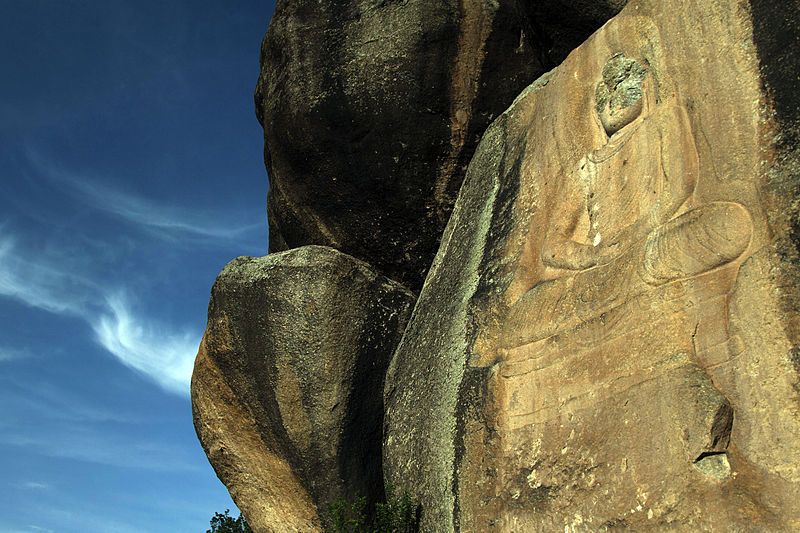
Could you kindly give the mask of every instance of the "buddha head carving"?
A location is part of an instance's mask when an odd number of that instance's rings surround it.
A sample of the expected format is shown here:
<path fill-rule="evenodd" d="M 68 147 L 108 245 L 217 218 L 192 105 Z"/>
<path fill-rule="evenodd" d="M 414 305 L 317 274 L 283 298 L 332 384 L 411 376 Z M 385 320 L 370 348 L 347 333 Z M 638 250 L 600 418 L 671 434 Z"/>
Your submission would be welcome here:
<path fill-rule="evenodd" d="M 595 92 L 596 110 L 605 131 L 610 136 L 635 120 L 642 112 L 644 96 L 643 87 L 648 70 L 636 60 L 628 58 L 622 53 L 617 53 L 609 58 L 602 71 L 602 79 L 598 84 Z"/>

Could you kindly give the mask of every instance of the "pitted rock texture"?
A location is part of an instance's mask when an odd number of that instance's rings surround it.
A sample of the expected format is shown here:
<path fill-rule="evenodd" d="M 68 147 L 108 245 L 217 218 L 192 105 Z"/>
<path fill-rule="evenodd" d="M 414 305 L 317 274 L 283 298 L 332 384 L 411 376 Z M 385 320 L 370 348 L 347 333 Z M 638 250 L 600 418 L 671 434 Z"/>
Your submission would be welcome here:
<path fill-rule="evenodd" d="M 554 70 L 536 81 L 489 127 L 472 161 L 449 224 L 410 323 L 387 374 L 384 462 L 388 482 L 410 491 L 422 505 L 422 531 L 790 531 L 800 529 L 800 367 L 798 354 L 797 152 L 798 110 L 792 82 L 799 74 L 798 58 L 783 52 L 795 44 L 800 10 L 784 10 L 756 1 L 634 0 Z"/>
<path fill-rule="evenodd" d="M 228 264 L 218 278 L 212 291 L 207 328 L 195 365 L 192 383 L 192 399 L 196 431 L 213 466 L 256 532 L 319 531 L 326 523 L 329 504 L 341 498 L 352 500 L 361 495 L 375 502 L 383 497 L 381 456 L 382 392 L 385 370 L 413 306 L 413 295 L 398 284 L 379 275 L 366 264 L 330 248 L 311 246 L 259 258 L 241 257 Z"/>
<path fill-rule="evenodd" d="M 472 154 L 485 128 L 526 86 L 555 65 L 625 4 L 623 0 L 566 1 L 545 3 L 529 0 L 279 0 L 262 49 L 262 71 L 256 94 L 257 114 L 264 128 L 266 162 L 270 177 L 269 212 L 271 252 L 309 244 L 328 245 L 374 265 L 380 272 L 418 291 L 432 260 Z"/>

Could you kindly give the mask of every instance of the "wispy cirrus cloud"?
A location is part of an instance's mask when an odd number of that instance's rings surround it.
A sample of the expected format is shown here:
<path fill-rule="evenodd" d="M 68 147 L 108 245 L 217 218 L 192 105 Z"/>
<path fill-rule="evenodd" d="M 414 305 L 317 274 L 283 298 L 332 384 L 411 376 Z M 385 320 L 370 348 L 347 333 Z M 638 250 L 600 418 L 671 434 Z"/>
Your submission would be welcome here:
<path fill-rule="evenodd" d="M 60 531 L 79 531 L 87 533 L 104 533 L 108 532 L 121 533 L 147 533 L 143 529 L 119 520 L 112 517 L 90 512 L 83 508 L 72 508 L 68 509 L 49 506 L 43 506 L 38 509 L 42 519 L 57 524 Z M 26 533 L 54 533 L 55 530 L 37 526 L 27 526 L 31 529 Z"/>
<path fill-rule="evenodd" d="M 126 366 L 143 374 L 169 392 L 187 395 L 194 357 L 202 332 L 179 328 L 147 318 L 145 314 L 135 312 L 133 304 L 124 289 L 102 285 L 75 274 L 77 267 L 61 256 L 54 258 L 46 254 L 35 254 L 18 245 L 17 240 L 0 226 L 0 295 L 12 298 L 29 306 L 57 314 L 75 317 L 85 321 L 94 333 L 97 342 Z M 13 352 L 3 352 L 0 346 L 0 360 L 15 356 Z"/>
<path fill-rule="evenodd" d="M 21 483 L 17 485 L 17 487 L 25 490 L 44 491 L 49 490 L 52 488 L 50 484 L 36 481 L 27 481 Z"/>
<path fill-rule="evenodd" d="M 34 525 L 26 525 L 24 529 L 8 529 L 4 530 L 4 533 L 55 533 L 55 530 Z"/>
<path fill-rule="evenodd" d="M 105 424 L 109 423 L 132 424 L 141 422 L 140 418 L 107 406 L 88 401 L 81 395 L 43 379 L 31 379 L 23 382 L 0 375 L 0 419 L 11 422 L 10 427 L 23 426 L 26 419 L 46 420 L 50 423 L 73 425 L 82 424 Z"/>
<path fill-rule="evenodd" d="M 0 346 L 0 363 L 8 361 L 16 360 L 28 357 L 30 354 L 25 350 L 23 350 L 6 346 Z"/>
<path fill-rule="evenodd" d="M 12 432 L 0 434 L 0 444 L 31 450 L 48 457 L 69 459 L 89 463 L 140 470 L 180 472 L 181 471 L 197 471 L 198 467 L 182 449 L 156 444 L 148 440 L 146 436 L 140 438 L 118 433 L 110 433 L 106 426 L 71 425 L 65 424 L 46 427 L 46 434 Z"/>
<path fill-rule="evenodd" d="M 20 250 L 16 238 L 8 234 L 4 227 L 0 225 L 0 295 L 11 297 L 21 301 L 30 306 L 60 314 L 80 314 L 85 307 L 87 294 L 93 290 L 93 283 L 69 270 L 64 269 L 57 261 L 51 261 L 47 254 L 40 254 L 35 260 Z"/>
<path fill-rule="evenodd" d="M 165 204 L 129 191 L 123 191 L 108 185 L 105 181 L 96 176 L 89 175 L 85 172 L 73 172 L 51 161 L 39 153 L 29 150 L 28 159 L 39 174 L 78 201 L 98 210 L 169 240 L 191 239 L 211 240 L 219 243 L 255 237 L 259 233 L 264 232 L 264 222 L 246 224 L 236 220 L 236 213 L 212 212 L 196 208 L 189 209 Z"/>
<path fill-rule="evenodd" d="M 55 533 L 55 530 L 34 525 L 29 525 L 27 526 L 32 532 L 39 533 Z"/>
<path fill-rule="evenodd" d="M 113 237 L 129 248 L 122 250 L 118 242 L 104 242 L 106 234 L 97 243 L 87 235 L 59 235 L 34 244 L 20 233 L 13 232 L 0 222 L 0 295 L 57 315 L 74 317 L 85 322 L 97 343 L 126 366 L 144 375 L 169 392 L 187 396 L 193 363 L 202 333 L 199 327 L 191 328 L 176 326 L 141 308 L 126 285 L 134 281 L 130 277 L 121 283 L 107 280 L 122 277 L 100 271 L 114 272 L 117 264 L 128 261 L 124 268 L 132 269 L 130 258 L 141 252 L 124 237 L 114 232 Z M 225 247 L 238 240 L 253 242 L 256 231 L 264 232 L 263 224 L 244 225 L 236 223 L 236 216 L 166 205 L 136 194 L 115 189 L 104 182 L 66 169 L 36 151 L 28 150 L 26 155 L 32 167 L 47 183 L 97 211 L 106 213 L 138 229 L 157 235 L 161 243 L 149 247 L 150 258 L 162 250 L 174 248 L 173 242 L 224 243 Z M 17 358 L 20 354 L 0 345 L 0 362 Z M 132 271 L 137 283 L 147 279 L 147 275 Z"/>
<path fill-rule="evenodd" d="M 199 333 L 194 331 L 176 331 L 164 328 L 157 324 L 147 323 L 133 313 L 128 299 L 123 292 L 106 296 L 106 311 L 91 319 L 91 325 L 100 344 L 127 366 L 153 379 L 165 389 L 182 395 L 187 392 L 194 359 L 199 343 Z"/>
<path fill-rule="evenodd" d="M 0 375 L 0 420 L 9 423 L 0 430 L 0 448 L 7 450 L 9 447 L 51 458 L 64 459 L 129 469 L 159 472 L 180 472 L 197 471 L 198 465 L 191 459 L 192 452 L 182 447 L 163 443 L 153 439 L 152 434 L 160 431 L 163 420 L 156 416 L 133 416 L 124 404 L 100 404 L 92 397 L 67 385 L 53 384 L 47 379 L 36 379 L 31 382 L 22 382 Z M 19 489 L 44 491 L 56 488 L 47 478 L 47 471 L 38 471 L 34 468 L 27 472 L 25 477 L 9 484 Z"/>
<path fill-rule="evenodd" d="M 247 234 L 263 228 L 263 223 L 244 225 L 236 225 L 226 220 L 220 214 L 204 213 L 172 206 L 163 205 L 132 193 L 117 190 L 97 182 L 90 181 L 84 178 L 79 179 L 61 173 L 59 181 L 73 190 L 75 197 L 89 204 L 93 207 L 133 224 L 153 230 L 163 237 L 175 239 L 185 236 L 218 239 L 233 239 L 240 238 Z"/>

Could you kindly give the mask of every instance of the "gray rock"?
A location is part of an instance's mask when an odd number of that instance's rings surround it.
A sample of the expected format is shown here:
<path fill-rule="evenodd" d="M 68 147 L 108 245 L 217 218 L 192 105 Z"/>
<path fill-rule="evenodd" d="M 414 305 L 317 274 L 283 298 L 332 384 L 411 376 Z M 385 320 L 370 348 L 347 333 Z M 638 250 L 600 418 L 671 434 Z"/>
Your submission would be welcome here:
<path fill-rule="evenodd" d="M 207 330 L 196 363 L 192 386 L 195 428 L 213 466 L 256 531 L 317 531 L 325 522 L 328 505 L 339 498 L 350 499 L 363 495 L 373 502 L 383 497 L 381 435 L 383 411 L 382 392 L 385 370 L 412 308 L 414 296 L 401 286 L 381 276 L 365 263 L 330 248 L 310 246 L 259 258 L 240 257 L 227 264 L 212 289 Z"/>
<path fill-rule="evenodd" d="M 457 507 L 459 443 L 467 429 L 464 424 L 465 412 L 479 417 L 487 372 L 483 369 L 471 369 L 466 365 L 472 354 L 477 329 L 475 306 L 482 301 L 493 301 L 497 285 L 503 286 L 504 276 L 493 277 L 494 272 L 502 273 L 503 260 L 498 255 L 513 220 L 505 220 L 516 197 L 519 184 L 519 159 L 524 145 L 507 141 L 509 115 L 502 115 L 485 134 L 442 240 L 442 246 L 430 270 L 425 287 L 418 300 L 413 318 L 395 354 L 386 379 L 385 395 L 384 466 L 387 482 L 411 493 L 421 505 L 421 531 L 458 531 L 457 523 L 461 518 Z M 527 93 L 535 91 L 544 84 L 539 83 Z"/>

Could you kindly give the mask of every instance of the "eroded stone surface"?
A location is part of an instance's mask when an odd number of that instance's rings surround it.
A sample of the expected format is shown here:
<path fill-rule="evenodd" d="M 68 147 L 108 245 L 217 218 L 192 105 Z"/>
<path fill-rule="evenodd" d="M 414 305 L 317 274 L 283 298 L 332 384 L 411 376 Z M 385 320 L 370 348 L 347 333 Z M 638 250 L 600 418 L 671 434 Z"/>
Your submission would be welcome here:
<path fill-rule="evenodd" d="M 262 72 L 256 95 L 257 113 L 264 127 L 266 161 L 270 178 L 269 215 L 271 252 L 313 243 L 330 246 L 370 263 L 386 275 L 418 291 L 436 251 L 468 163 L 485 128 L 531 82 L 553 66 L 624 5 L 624 0 L 542 2 L 523 0 L 279 0 L 262 51 Z"/>
<path fill-rule="evenodd" d="M 786 168 L 796 165 L 796 155 L 780 140 L 796 127 L 775 115 L 781 84 L 771 81 L 772 95 L 764 90 L 765 63 L 758 37 L 763 13 L 737 2 L 644 0 L 632 2 L 553 71 L 524 92 L 489 129 L 477 151 L 413 319 L 390 368 L 386 389 L 385 464 L 389 481 L 412 491 L 423 504 L 423 530 L 437 531 L 728 530 L 792 530 L 800 527 L 800 411 L 797 371 L 791 359 L 798 333 L 796 251 L 787 245 L 796 205 Z M 429 389 L 440 393 L 420 406 L 418 399 Z"/>
<path fill-rule="evenodd" d="M 196 430 L 211 462 L 255 531 L 318 531 L 326 523 L 329 504 L 341 498 L 352 500 L 362 495 L 375 502 L 383 497 L 381 457 L 382 393 L 385 370 L 412 308 L 414 296 L 401 286 L 381 276 L 365 263 L 329 248 L 312 246 L 260 258 L 244 257 L 232 261 L 219 276 L 212 291 L 207 329 L 196 361 L 191 388 Z"/>

